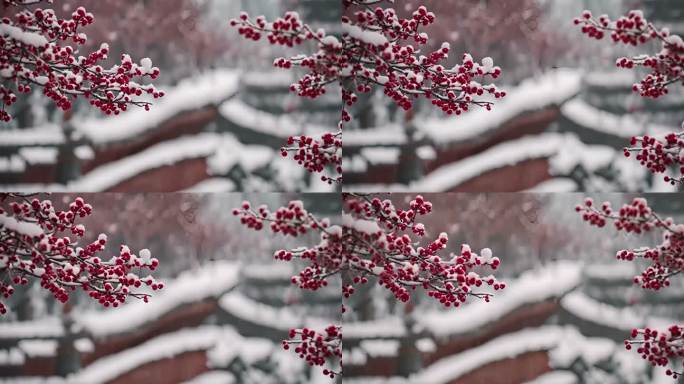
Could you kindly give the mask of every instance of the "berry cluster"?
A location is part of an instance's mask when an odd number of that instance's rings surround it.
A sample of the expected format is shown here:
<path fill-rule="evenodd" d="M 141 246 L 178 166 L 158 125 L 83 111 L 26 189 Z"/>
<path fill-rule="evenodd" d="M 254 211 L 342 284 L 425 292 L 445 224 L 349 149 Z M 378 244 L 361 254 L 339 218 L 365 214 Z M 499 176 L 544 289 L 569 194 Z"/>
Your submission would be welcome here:
<path fill-rule="evenodd" d="M 296 67 L 304 68 L 306 72 L 290 89 L 300 97 L 315 98 L 326 93 L 326 87 L 336 82 L 342 89 L 342 114 L 338 134 L 329 134 L 319 140 L 308 137 L 290 138 L 289 148 L 283 148 L 283 154 L 293 151 L 296 160 L 311 172 L 321 172 L 328 166 L 333 166 L 339 176 L 323 178 L 328 181 L 341 181 L 341 128 L 352 118 L 346 109 L 358 101 L 357 93 L 368 93 L 375 87 L 382 87 L 385 94 L 406 111 L 410 109 L 417 98 L 424 97 L 447 114 L 459 115 L 474 105 L 490 109 L 493 99 L 504 97 L 506 93 L 491 84 L 482 84 L 478 81 L 498 78 L 502 70 L 495 66 L 491 58 L 485 58 L 479 64 L 468 54 L 464 54 L 461 63 L 451 68 L 443 66 L 450 52 L 449 44 L 445 43 L 438 49 L 428 54 L 421 54 L 421 47 L 428 43 L 428 35 L 420 30 L 435 21 L 435 15 L 422 5 L 408 18 L 400 18 L 392 7 L 370 7 L 382 1 L 374 0 L 346 0 L 344 7 L 356 6 L 360 8 L 350 16 L 343 16 L 341 22 L 342 36 L 338 38 L 303 23 L 296 12 L 290 12 L 270 23 L 260 16 L 253 20 L 245 12 L 229 22 L 245 38 L 256 41 L 265 37 L 268 43 L 290 47 L 309 41 L 318 45 L 314 54 L 275 59 L 274 66 L 285 69 Z"/>
<path fill-rule="evenodd" d="M 666 173 L 670 167 L 677 167 L 680 177 L 664 176 L 664 180 L 673 185 L 684 182 L 684 132 L 676 133 L 672 132 L 667 134 L 664 138 L 658 138 L 650 136 L 633 137 L 630 142 L 631 148 L 625 148 L 624 153 L 626 157 L 630 157 L 631 153 L 634 152 L 638 161 L 653 173 Z"/>
<path fill-rule="evenodd" d="M 293 159 L 310 172 L 315 173 L 323 173 L 327 165 L 334 165 L 337 175 L 342 173 L 340 148 L 342 147 L 341 130 L 336 133 L 325 132 L 320 139 L 305 135 L 288 137 L 287 146 L 281 149 L 281 153 L 283 157 L 287 157 L 289 152 L 293 153 Z M 337 180 L 334 177 L 330 177 L 323 174 L 320 179 L 331 184 Z"/>
<path fill-rule="evenodd" d="M 142 59 L 139 64 L 133 62 L 128 55 L 123 55 L 120 64 L 105 69 L 99 63 L 107 59 L 109 49 L 106 43 L 87 56 L 78 56 L 78 47 L 86 44 L 87 36 L 80 30 L 94 22 L 94 16 L 81 6 L 66 19 L 59 19 L 52 9 L 23 9 L 10 18 L 5 16 L 0 22 L 0 74 L 3 78 L 3 83 L 0 87 L 2 102 L 0 121 L 11 121 L 11 115 L 5 110 L 18 99 L 14 92 L 29 93 L 35 87 L 42 88 L 44 94 L 63 110 L 69 110 L 75 98 L 82 97 L 107 115 L 118 114 L 130 105 L 140 106 L 149 109 L 150 102 L 140 99 L 144 93 L 156 98 L 163 96 L 163 92 L 157 90 L 151 85 L 142 85 L 132 80 L 136 78 L 157 78 L 159 71 L 148 58 Z M 4 1 L 3 6 L 35 4 L 40 1 Z"/>
<path fill-rule="evenodd" d="M 632 330 L 631 339 L 624 342 L 626 349 L 630 350 L 635 346 L 637 352 L 646 360 L 654 366 L 668 366 L 670 359 L 684 359 L 684 327 L 679 325 L 672 325 L 666 330 L 659 330 L 648 328 Z M 668 368 L 666 374 L 676 379 L 683 375 L 683 372 L 678 372 Z"/>
<path fill-rule="evenodd" d="M 595 208 L 592 199 L 586 199 L 584 203 L 575 208 L 577 212 L 581 213 L 584 220 L 595 226 L 603 227 L 608 220 L 613 221 L 616 229 L 628 233 L 640 234 L 654 230 L 663 230 L 663 242 L 655 247 L 642 247 L 637 249 L 617 251 L 616 258 L 620 260 L 631 261 L 638 259 L 647 260 L 651 264 L 639 275 L 634 277 L 634 283 L 640 285 L 643 289 L 658 290 L 670 286 L 670 278 L 684 272 L 684 224 L 674 224 L 671 218 L 663 219 L 656 214 L 648 205 L 647 201 L 642 198 L 636 198 L 629 204 L 623 205 L 619 210 L 615 211 L 608 202 L 603 203 L 600 208 Z M 631 349 L 634 344 L 642 344 L 637 349 L 644 359 L 648 360 L 651 364 L 664 366 L 668 364 L 668 359 L 684 357 L 684 343 L 681 326 L 673 325 L 666 331 L 661 331 L 650 329 L 635 329 L 632 334 L 632 339 L 641 334 L 642 340 L 626 340 L 625 345 L 627 349 Z M 678 376 L 682 374 L 668 370 L 668 375 Z"/>
<path fill-rule="evenodd" d="M 301 289 L 316 290 L 327 285 L 327 278 L 342 273 L 349 277 L 350 283 L 342 287 L 343 296 L 348 297 L 354 294 L 355 286 L 373 281 L 386 288 L 400 301 L 409 302 L 411 293 L 419 288 L 446 307 L 458 307 L 470 297 L 475 297 L 489 302 L 491 291 L 477 291 L 480 287 L 489 286 L 494 290 L 504 289 L 506 285 L 492 275 L 482 276 L 476 270 L 497 269 L 501 261 L 487 248 L 482 250 L 479 255 L 471 250 L 468 245 L 462 245 L 460 252 L 443 255 L 443 251 L 447 248 L 448 238 L 444 232 L 433 240 L 425 240 L 428 231 L 418 219 L 432 212 L 432 204 L 421 196 L 416 196 L 405 210 L 396 206 L 392 201 L 365 195 L 343 194 L 344 208 L 341 225 L 331 225 L 329 219 L 319 219 L 305 209 L 301 201 L 293 201 L 273 212 L 264 206 L 253 209 L 247 201 L 232 211 L 240 219 L 241 223 L 249 228 L 260 230 L 267 226 L 273 232 L 296 238 L 311 232 L 320 234 L 320 242 L 314 246 L 275 251 L 276 260 L 291 261 L 296 259 L 305 262 L 306 266 L 291 281 Z"/>
<path fill-rule="evenodd" d="M 79 247 L 78 239 L 85 236 L 85 226 L 76 222 L 92 213 L 92 207 L 79 197 L 73 200 L 65 210 L 58 210 L 51 201 L 19 195 L 1 194 L 0 199 L 9 202 L 7 208 L 0 206 L 0 293 L 7 299 L 14 291 L 13 285 L 26 285 L 31 278 L 39 279 L 42 288 L 49 290 L 58 301 L 66 302 L 71 292 L 79 288 L 105 307 L 118 307 L 130 296 L 142 299 L 147 302 L 149 294 L 134 292 L 136 288 L 146 285 L 154 290 L 163 289 L 163 283 L 156 281 L 152 276 L 140 277 L 132 270 L 155 270 L 159 263 L 145 248 L 136 256 L 127 247 L 122 245 L 117 255 L 105 261 L 98 255 L 106 248 L 107 236 L 101 233 L 95 241 Z M 0 313 L 6 313 L 6 307 L 0 302 Z"/>
<path fill-rule="evenodd" d="M 311 366 L 324 366 L 327 361 L 334 358 L 341 360 L 342 356 L 342 338 L 341 327 L 334 325 L 329 325 L 324 331 L 324 333 L 319 333 L 311 329 L 306 328 L 298 329 L 291 329 L 289 333 L 289 340 L 283 340 L 282 345 L 285 350 L 289 350 L 291 345 L 294 345 L 294 351 Z M 323 374 L 332 378 L 341 373 L 327 368 L 323 370 Z"/>
<path fill-rule="evenodd" d="M 631 58 L 624 57 L 618 59 L 616 63 L 618 67 L 631 69 L 637 66 L 643 67 L 652 71 L 640 83 L 634 85 L 634 90 L 638 92 L 645 97 L 657 98 L 668 93 L 667 87 L 675 82 L 684 85 L 684 42 L 680 36 L 671 35 L 667 28 L 659 29 L 645 19 L 642 12 L 637 10 L 632 10 L 625 16 L 612 21 L 607 15 L 602 15 L 598 19 L 593 17 L 590 11 L 584 11 L 581 17 L 575 19 L 574 23 L 582 26 L 582 32 L 595 39 L 601 39 L 609 32 L 613 42 L 634 46 L 641 45 L 653 40 L 659 40 L 662 45 L 661 51 L 654 55 L 642 55 Z"/>
<path fill-rule="evenodd" d="M 581 17 L 575 19 L 574 24 L 582 26 L 582 32 L 593 38 L 600 40 L 609 32 L 613 42 L 633 46 L 641 45 L 656 40 L 661 43 L 661 50 L 655 55 L 640 55 L 632 58 L 624 57 L 618 59 L 615 64 L 620 68 L 632 69 L 639 66 L 650 71 L 638 84 L 634 84 L 633 89 L 643 97 L 656 98 L 668 94 L 668 87 L 672 84 L 684 85 L 684 41 L 680 36 L 671 34 L 667 28 L 658 28 L 645 19 L 641 11 L 633 10 L 624 16 L 612 21 L 608 16 L 602 15 L 597 19 L 588 11 L 584 11 Z M 625 148 L 625 156 L 629 157 L 631 152 L 636 152 L 636 159 L 653 173 L 665 173 L 669 167 L 676 167 L 680 176 L 665 176 L 664 180 L 673 184 L 684 182 L 684 133 L 668 133 L 664 138 L 647 137 L 633 137 L 631 143 L 632 148 Z"/>

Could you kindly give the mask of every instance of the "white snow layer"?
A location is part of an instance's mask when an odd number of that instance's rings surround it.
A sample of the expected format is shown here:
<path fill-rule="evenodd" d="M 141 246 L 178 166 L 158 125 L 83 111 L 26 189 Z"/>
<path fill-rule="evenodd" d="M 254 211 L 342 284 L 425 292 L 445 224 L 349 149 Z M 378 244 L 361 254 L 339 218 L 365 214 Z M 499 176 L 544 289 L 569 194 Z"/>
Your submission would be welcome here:
<path fill-rule="evenodd" d="M 239 71 L 231 69 L 223 69 L 205 73 L 201 75 L 183 80 L 173 88 L 161 88 L 166 94 L 160 99 L 151 99 L 152 105 L 149 111 L 139 108 L 132 107 L 127 111 L 117 116 L 106 118 L 91 119 L 74 122 L 75 127 L 97 144 L 101 144 L 123 140 L 134 137 L 158 126 L 165 121 L 181 112 L 194 110 L 221 103 L 236 93 L 238 88 Z"/>
<path fill-rule="evenodd" d="M 581 266 L 575 262 L 567 261 L 558 261 L 543 267 L 531 270 L 524 273 L 517 279 L 507 282 L 507 286 L 504 290 L 497 293 L 489 303 L 482 301 L 474 301 L 455 311 L 445 311 L 427 312 L 420 316 L 420 323 L 437 337 L 445 337 L 455 334 L 463 334 L 473 331 L 497 320 L 516 309 L 528 304 L 538 303 L 550 299 L 561 297 L 576 287 L 581 282 Z"/>
<path fill-rule="evenodd" d="M 538 377 L 535 379 L 524 384 L 577 384 L 578 380 L 577 376 L 573 373 L 569 371 L 553 371 Z"/>
<path fill-rule="evenodd" d="M 89 172 L 79 179 L 68 185 L 68 189 L 84 192 L 95 192 L 104 191 L 115 186 L 120 183 L 146 171 L 177 163 L 184 160 L 200 158 L 207 158 L 220 152 L 230 151 L 237 156 L 231 157 L 235 164 L 239 161 L 245 164 L 246 169 L 251 169 L 252 160 L 244 147 L 230 134 L 202 133 L 197 135 L 185 136 L 157 144 L 143 151 L 116 161 L 103 165 Z M 228 158 L 222 157 L 219 166 L 227 167 Z M 253 160 L 262 163 L 261 156 Z"/>
<path fill-rule="evenodd" d="M 236 379 L 234 375 L 227 371 L 223 371 L 217 370 L 215 371 L 210 371 L 200 375 L 188 381 L 186 381 L 182 384 L 236 384 Z"/>
<path fill-rule="evenodd" d="M 609 358 L 616 347 L 615 343 L 606 339 L 584 338 L 574 327 L 543 326 L 538 328 L 525 329 L 518 332 L 503 335 L 482 345 L 452 356 L 439 360 L 411 378 L 411 382 L 426 384 L 438 384 L 452 382 L 462 376 L 488 364 L 514 357 L 530 352 L 547 351 L 565 359 L 582 357 L 585 361 L 592 362 Z"/>
<path fill-rule="evenodd" d="M 232 344 L 239 349 L 243 338 L 230 327 L 203 326 L 198 328 L 184 329 L 176 332 L 164 334 L 137 346 L 97 360 L 69 378 L 69 382 L 76 384 L 91 384 L 108 382 L 139 366 L 166 358 L 170 358 L 188 352 L 208 350 L 215 346 L 219 342 Z"/>
<path fill-rule="evenodd" d="M 252 107 L 237 98 L 234 98 L 227 101 L 220 106 L 219 111 L 224 118 L 242 127 L 248 128 L 255 131 L 272 135 L 286 140 L 289 136 L 305 133 L 309 134 L 335 130 L 335 127 L 326 127 L 308 124 L 303 122 L 297 121 L 287 115 L 278 115 L 263 111 Z"/>
<path fill-rule="evenodd" d="M 19 322 L 0 322 L 0 339 L 19 339 L 42 338 L 53 338 L 63 336 L 63 329 L 61 321 L 55 317 L 47 317 L 41 319 Z"/>
<path fill-rule="evenodd" d="M 559 69 L 546 73 L 541 76 L 523 81 L 520 85 L 512 89 L 507 90 L 507 96 L 502 99 L 497 100 L 491 111 L 476 108 L 458 117 L 431 118 L 417 124 L 419 128 L 430 136 L 438 143 L 446 143 L 474 138 L 489 130 L 499 127 L 507 121 L 526 112 L 542 109 L 549 106 L 560 105 L 577 94 L 581 87 L 581 74 L 575 70 L 565 69 Z"/>
<path fill-rule="evenodd" d="M 77 317 L 77 321 L 95 337 L 104 337 L 114 334 L 132 331 L 158 319 L 165 314 L 182 305 L 201 301 L 208 298 L 217 297 L 233 288 L 238 282 L 239 264 L 230 262 L 216 262 L 203 265 L 200 269 L 186 271 L 172 281 L 165 282 L 165 287 L 160 291 L 156 291 L 147 304 L 139 300 L 131 301 L 113 311 L 94 311 L 86 312 Z"/>
<path fill-rule="evenodd" d="M 664 324 L 670 324 L 677 323 L 677 320 L 659 317 L 646 314 L 640 314 L 632 307 L 616 307 L 609 304 L 600 302 L 579 291 L 575 291 L 565 296 L 561 301 L 561 306 L 567 311 L 581 319 L 614 328 L 623 331 L 627 334 L 634 328 L 642 328 L 648 326 L 661 326 Z"/>
<path fill-rule="evenodd" d="M 634 136 L 647 134 L 652 135 L 659 135 L 668 132 L 678 131 L 677 127 L 671 127 L 645 122 L 640 122 L 632 115 L 626 114 L 621 116 L 595 108 L 584 101 L 579 97 L 569 101 L 562 106 L 561 111 L 564 117 L 581 126 L 597 131 L 623 138 L 628 139 Z"/>
<path fill-rule="evenodd" d="M 412 184 L 410 190 L 416 190 L 438 192 L 447 191 L 460 185 L 465 182 L 492 170 L 514 165 L 525 161 L 562 155 L 556 166 L 560 169 L 566 169 L 571 163 L 586 162 L 593 167 L 595 161 L 584 157 L 574 156 L 570 154 L 563 155 L 567 152 L 574 152 L 580 149 L 586 149 L 574 134 L 545 133 L 540 135 L 528 136 L 499 144 L 473 156 L 464 159 L 441 167 L 430 173 L 424 178 Z M 605 156 L 600 156 L 596 161 L 605 162 Z M 606 152 L 602 148 L 600 153 Z"/>
<path fill-rule="evenodd" d="M 5 213 L 0 213 L 0 229 L 3 229 L 15 232 L 22 235 L 33 237 L 37 237 L 44 233 L 41 227 L 37 224 L 33 222 L 23 221 L 19 221 L 13 217 L 8 215 Z"/>

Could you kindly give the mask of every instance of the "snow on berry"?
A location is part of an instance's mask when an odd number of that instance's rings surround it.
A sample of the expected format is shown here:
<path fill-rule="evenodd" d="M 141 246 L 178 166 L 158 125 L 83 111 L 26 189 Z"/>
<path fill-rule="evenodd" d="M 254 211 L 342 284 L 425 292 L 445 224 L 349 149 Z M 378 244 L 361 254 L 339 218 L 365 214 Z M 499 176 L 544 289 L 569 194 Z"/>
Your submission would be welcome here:
<path fill-rule="evenodd" d="M 94 23 L 94 16 L 81 6 L 73 11 L 69 18 L 59 19 L 53 9 L 23 7 L 11 17 L 4 17 L 0 25 L 0 75 L 4 78 L 0 88 L 1 107 L 0 112 L 0 121 L 9 122 L 12 118 L 7 109 L 17 101 L 17 93 L 30 93 L 33 86 L 42 87 L 42 93 L 53 101 L 62 110 L 69 110 L 77 97 L 83 97 L 107 115 L 120 113 L 132 105 L 149 108 L 150 103 L 139 98 L 144 93 L 157 98 L 164 95 L 152 85 L 142 85 L 132 80 L 136 78 L 156 79 L 160 69 L 153 67 L 150 59 L 143 59 L 140 65 L 134 64 L 126 54 L 119 64 L 106 69 L 100 63 L 108 59 L 109 48 L 106 44 L 85 56 L 79 56 L 78 48 L 86 43 L 88 37 L 79 30 Z M 28 2 L 4 0 L 3 7 L 12 7 L 30 4 Z"/>
<path fill-rule="evenodd" d="M 308 41 L 316 45 L 317 50 L 311 55 L 301 54 L 287 58 L 276 58 L 274 66 L 282 69 L 303 68 L 306 73 L 289 89 L 301 97 L 316 98 L 326 93 L 330 84 L 337 83 L 342 89 L 342 106 L 338 133 L 329 132 L 318 138 L 303 135 L 291 137 L 282 151 L 283 157 L 291 153 L 297 162 L 311 172 L 322 173 L 328 168 L 334 168 L 336 176 L 323 175 L 322 180 L 330 182 L 341 182 L 342 147 L 341 132 L 344 125 L 352 119 L 348 109 L 358 101 L 358 93 L 369 93 L 376 87 L 382 87 L 384 94 L 403 110 L 410 110 L 417 99 L 424 98 L 448 115 L 460 115 L 474 106 L 491 109 L 493 102 L 485 93 L 499 99 L 507 94 L 492 84 L 481 84 L 474 79 L 486 80 L 499 78 L 501 71 L 490 58 L 484 58 L 481 65 L 474 62 L 471 55 L 464 53 L 461 63 L 449 69 L 444 66 L 450 52 L 450 44 L 444 43 L 434 52 L 425 52 L 424 47 L 428 42 L 428 35 L 420 29 L 435 22 L 436 17 L 423 6 L 418 7 L 409 18 L 400 18 L 393 7 L 372 7 L 363 0 L 348 0 L 343 3 L 345 7 L 361 6 L 349 16 L 342 16 L 340 38 L 331 36 L 304 23 L 295 12 L 289 12 L 272 22 L 266 22 L 261 16 L 253 20 L 244 12 L 229 22 L 245 39 L 258 40 L 264 38 L 271 44 L 292 47 Z"/>
<path fill-rule="evenodd" d="M 58 300 L 63 303 L 67 302 L 71 293 L 80 288 L 91 298 L 105 307 L 118 307 L 130 297 L 148 300 L 148 294 L 133 291 L 144 283 L 160 290 L 164 285 L 150 276 L 143 280 L 132 270 L 154 270 L 159 264 L 155 258 L 142 266 L 125 245 L 120 246 L 119 253 L 110 258 L 103 258 L 98 255 L 105 251 L 108 236 L 101 234 L 90 244 L 79 245 L 78 239 L 86 236 L 86 227 L 77 221 L 92 214 L 94 208 L 79 197 L 67 204 L 67 209 L 60 210 L 49 200 L 41 200 L 24 195 L 3 193 L 0 197 L 0 202 L 7 202 L 6 206 L 0 207 L 0 277 L 0 295 L 8 299 L 13 293 L 16 285 L 27 285 L 31 279 L 39 280 L 41 287 L 49 291 Z M 6 313 L 7 307 L 0 301 L 0 314 Z M 144 250 L 140 253 L 149 255 L 149 251 Z M 68 235 L 76 235 L 76 240 Z"/>

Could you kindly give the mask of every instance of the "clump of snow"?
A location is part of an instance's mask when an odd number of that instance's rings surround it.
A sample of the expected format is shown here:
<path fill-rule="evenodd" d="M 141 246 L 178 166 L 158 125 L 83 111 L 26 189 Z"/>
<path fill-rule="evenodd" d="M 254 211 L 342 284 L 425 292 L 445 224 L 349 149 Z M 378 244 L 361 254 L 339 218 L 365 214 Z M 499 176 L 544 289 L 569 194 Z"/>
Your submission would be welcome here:
<path fill-rule="evenodd" d="M 274 343 L 268 339 L 258 338 L 243 338 L 239 344 L 235 344 L 235 340 L 217 340 L 217 344 L 207 352 L 208 366 L 212 368 L 223 368 L 228 367 L 233 360 L 238 357 L 248 365 L 253 365 L 261 361 L 267 360 L 273 353 L 275 349 Z"/>
<path fill-rule="evenodd" d="M 565 368 L 569 368 L 576 360 L 580 359 L 591 366 L 603 361 L 609 360 L 613 356 L 616 351 L 617 345 L 614 341 L 604 338 L 587 338 L 583 336 L 574 330 L 575 335 L 571 337 L 563 337 L 558 343 L 549 353 L 551 367 Z"/>
<path fill-rule="evenodd" d="M 526 382 L 525 384 L 578 384 L 578 378 L 573 372 L 559 370 L 550 372 L 538 377 L 531 381 Z"/>
<path fill-rule="evenodd" d="M 9 157 L 0 157 L 0 172 L 5 173 L 21 173 L 25 171 L 26 167 L 26 162 L 22 157 L 14 155 L 10 155 Z"/>
<path fill-rule="evenodd" d="M 95 348 L 94 344 L 91 339 L 83 337 L 78 339 L 74 341 L 74 346 L 79 352 L 84 353 L 88 353 L 92 352 L 96 349 Z"/>
<path fill-rule="evenodd" d="M 204 373 L 190 380 L 184 382 L 183 384 L 237 384 L 235 376 L 231 373 L 227 371 L 216 370 Z"/>
<path fill-rule="evenodd" d="M 255 264 L 245 265 L 242 269 L 240 273 L 245 278 L 254 281 L 262 281 L 285 280 L 290 281 L 291 276 L 296 273 L 291 263 L 278 263 L 274 264 L 272 263 L 267 265 L 259 264 Z"/>
<path fill-rule="evenodd" d="M 4 37 L 8 37 L 17 41 L 21 42 L 22 44 L 31 46 L 39 48 L 44 46 L 48 44 L 48 40 L 44 36 L 40 34 L 35 32 L 25 31 L 18 27 L 4 23 L 0 23 L 0 34 Z"/>
<path fill-rule="evenodd" d="M 536 193 L 556 193 L 573 192 L 577 191 L 578 186 L 576 182 L 571 179 L 559 177 L 544 182 L 528 190 L 529 192 Z"/>
<path fill-rule="evenodd" d="M 57 161 L 58 153 L 58 149 L 53 147 L 23 147 L 19 149 L 19 154 L 28 164 L 32 165 L 51 164 L 55 164 Z"/>
<path fill-rule="evenodd" d="M 491 72 L 494 66 L 494 62 L 492 58 L 490 57 L 486 57 L 482 59 L 482 66 L 485 73 Z"/>
<path fill-rule="evenodd" d="M 376 340 L 362 340 L 359 344 L 360 348 L 368 354 L 372 358 L 397 356 L 398 354 L 400 344 L 398 340 L 382 340 L 378 339 Z"/>
<path fill-rule="evenodd" d="M 236 190 L 236 186 L 234 182 L 224 177 L 217 177 L 215 178 L 211 178 L 204 180 L 185 190 L 183 192 L 196 193 L 207 193 L 214 192 L 212 193 L 223 192 L 230 192 Z"/>
<path fill-rule="evenodd" d="M 61 321 L 55 317 L 46 317 L 41 319 L 19 322 L 0 322 L 0 339 L 23 339 L 46 338 L 55 338 L 63 336 L 63 327 Z"/>
<path fill-rule="evenodd" d="M 17 221 L 14 217 L 10 216 L 5 213 L 0 213 L 0 229 L 3 229 L 15 232 L 22 235 L 33 237 L 37 237 L 44 233 L 42 228 L 37 224 L 33 222 L 23 221 Z"/>
<path fill-rule="evenodd" d="M 25 356 L 19 348 L 12 347 L 12 348 L 0 350 L 0 366 L 18 366 L 24 364 L 25 360 Z"/>
<path fill-rule="evenodd" d="M 31 339 L 27 340 L 20 340 L 17 345 L 19 349 L 27 356 L 31 358 L 40 357 L 50 357 L 56 355 L 57 347 L 57 340 Z"/>
<path fill-rule="evenodd" d="M 380 233 L 382 230 L 377 223 L 378 222 L 368 220 L 358 219 L 349 214 L 343 213 L 342 216 L 342 224 L 346 227 L 365 234 L 371 235 Z"/>
<path fill-rule="evenodd" d="M 242 145 L 230 136 L 226 136 L 231 139 L 222 145 L 217 146 L 216 151 L 207 161 L 209 173 L 213 175 L 226 175 L 235 166 L 239 164 L 245 172 L 250 173 L 260 168 L 268 166 L 273 160 L 275 155 L 273 149 L 259 145 Z"/>
<path fill-rule="evenodd" d="M 146 58 L 141 59 L 140 63 L 141 69 L 144 74 L 151 73 L 152 71 L 152 61 L 151 59 L 146 57 Z"/>
<path fill-rule="evenodd" d="M 163 290 L 154 292 L 147 304 L 139 300 L 131 301 L 113 311 L 106 311 L 100 310 L 81 313 L 76 318 L 77 322 L 95 337 L 105 337 L 109 335 L 133 331 L 159 319 L 163 315 L 182 305 L 201 301 L 208 298 L 220 296 L 234 287 L 238 282 L 240 269 L 239 264 L 232 262 L 217 262 L 206 264 L 196 270 L 190 270 L 183 273 L 175 279 L 170 281 L 164 281 L 165 285 Z"/>
<path fill-rule="evenodd" d="M 342 23 L 342 32 L 347 34 L 351 37 L 360 41 L 367 44 L 378 46 L 384 45 L 388 42 L 387 38 L 382 34 L 378 32 L 362 28 L 356 25 L 349 23 Z"/>
<path fill-rule="evenodd" d="M 622 154 L 618 154 L 613 148 L 601 145 L 586 145 L 579 140 L 576 136 L 568 136 L 566 142 L 558 148 L 558 152 L 550 159 L 551 173 L 563 176 L 568 175 L 579 165 L 588 172 L 593 173 L 600 169 L 608 167 L 614 162 L 616 158 L 622 157 Z"/>

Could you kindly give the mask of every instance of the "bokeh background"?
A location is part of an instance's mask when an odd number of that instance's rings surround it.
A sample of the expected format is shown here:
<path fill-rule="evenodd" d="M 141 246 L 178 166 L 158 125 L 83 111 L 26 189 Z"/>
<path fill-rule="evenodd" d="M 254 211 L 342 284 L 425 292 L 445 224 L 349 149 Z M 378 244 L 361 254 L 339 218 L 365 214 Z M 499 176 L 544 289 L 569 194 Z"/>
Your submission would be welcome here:
<path fill-rule="evenodd" d="M 9 300 L 2 299 L 10 310 L 0 320 L 0 382 L 5 383 L 241 383 L 266 384 L 331 383 L 320 367 L 311 368 L 292 351 L 285 351 L 279 342 L 288 337 L 289 329 L 307 326 L 321 329 L 332 323 L 340 324 L 341 283 L 332 277 L 329 286 L 315 292 L 305 292 L 292 285 L 289 279 L 297 273 L 298 263 L 278 262 L 273 259 L 274 251 L 281 248 L 315 244 L 318 240 L 314 235 L 291 239 L 246 229 L 230 212 L 246 199 L 256 205 L 266 204 L 274 208 L 293 199 L 301 199 L 312 213 L 336 220 L 340 213 L 340 195 L 198 194 L 100 194 L 82 195 L 95 211 L 83 223 L 86 227 L 85 243 L 93 241 L 101 233 L 108 234 L 107 254 L 118 252 L 119 244 L 127 244 L 134 253 L 146 247 L 161 263 L 153 275 L 165 283 L 163 290 L 153 292 L 148 303 L 131 298 L 121 307 L 105 309 L 79 291 L 73 294 L 66 306 L 59 303 L 35 281 L 19 287 Z M 75 195 L 54 194 L 48 197 L 58 206 Z"/>
<path fill-rule="evenodd" d="M 0 125 L 0 189 L 16 191 L 142 192 L 197 191 L 330 191 L 335 187 L 321 181 L 319 175 L 311 175 L 290 158 L 283 158 L 279 152 L 289 136 L 335 130 L 340 104 L 339 92 L 330 92 L 328 96 L 312 102 L 304 101 L 288 91 L 295 78 L 295 72 L 273 69 L 274 58 L 298 52 L 298 48 L 289 51 L 261 42 L 245 41 L 228 22 L 242 11 L 276 17 L 288 10 L 297 10 L 317 27 L 328 27 L 339 20 L 341 8 L 337 1 L 209 0 L 125 0 L 121 1 L 65 0 L 51 5 L 58 14 L 69 15 L 77 6 L 83 6 L 95 16 L 95 23 L 83 29 L 89 40 L 79 53 L 84 55 L 106 42 L 111 46 L 107 65 L 113 65 L 126 52 L 137 62 L 147 56 L 162 72 L 154 84 L 166 94 L 156 101 L 149 112 L 134 107 L 117 117 L 109 118 L 81 101 L 67 115 L 56 109 L 38 90 L 18 101 L 10 110 L 15 120 Z M 2 16 L 11 16 L 17 9 L 2 6 Z"/>
<path fill-rule="evenodd" d="M 663 181 L 663 175 L 652 176 L 633 159 L 624 158 L 622 150 L 632 136 L 679 131 L 684 120 L 684 91 L 681 86 L 672 86 L 668 96 L 655 100 L 642 99 L 630 89 L 644 74 L 640 71 L 618 70 L 614 61 L 621 56 L 660 51 L 656 43 L 632 49 L 613 46 L 609 39 L 598 41 L 587 38 L 571 21 L 587 8 L 596 15 L 605 14 L 615 18 L 632 9 L 641 9 L 651 21 L 681 35 L 684 3 L 676 0 L 508 0 L 504 1 L 450 0 L 396 1 L 396 7 L 406 16 L 422 3 L 436 14 L 436 22 L 426 29 L 431 41 L 427 50 L 439 48 L 443 41 L 450 42 L 452 50 L 446 68 L 459 62 L 463 52 L 469 52 L 477 60 L 491 56 L 504 73 L 495 83 L 507 91 L 507 97 L 496 101 L 492 111 L 477 108 L 459 117 L 446 116 L 428 103 L 419 103 L 410 115 L 396 109 L 379 90 L 357 104 L 354 125 L 344 133 L 345 180 L 344 189 L 352 191 L 484 192 L 541 191 L 673 191 L 673 187 Z"/>
<path fill-rule="evenodd" d="M 675 383 L 662 369 L 654 369 L 634 351 L 627 351 L 622 343 L 635 327 L 679 325 L 684 318 L 683 293 L 684 280 L 674 277 L 671 289 L 648 293 L 632 283 L 632 278 L 644 269 L 644 263 L 616 261 L 615 254 L 618 250 L 659 244 L 662 239 L 659 232 L 630 237 L 617 232 L 610 226 L 600 230 L 583 222 L 573 207 L 584 200 L 585 194 L 442 194 L 423 195 L 433 203 L 433 211 L 424 221 L 428 241 L 443 231 L 449 234 L 448 251 L 459 252 L 461 244 L 469 244 L 475 253 L 489 247 L 502 263 L 494 274 L 508 285 L 503 291 L 495 292 L 490 302 L 471 299 L 459 308 L 445 308 L 418 288 L 408 304 L 398 303 L 389 291 L 371 283 L 344 302 L 350 309 L 343 316 L 345 383 L 483 384 L 488 383 L 578 384 Z M 677 223 L 684 219 L 684 204 L 665 194 L 647 194 L 648 203 L 664 217 L 673 217 Z M 610 201 L 615 208 L 635 197 L 627 194 L 589 194 L 597 202 Z M 388 197 L 400 207 L 407 204 L 415 196 L 398 193 Z"/>

